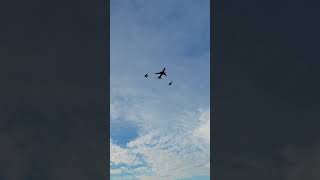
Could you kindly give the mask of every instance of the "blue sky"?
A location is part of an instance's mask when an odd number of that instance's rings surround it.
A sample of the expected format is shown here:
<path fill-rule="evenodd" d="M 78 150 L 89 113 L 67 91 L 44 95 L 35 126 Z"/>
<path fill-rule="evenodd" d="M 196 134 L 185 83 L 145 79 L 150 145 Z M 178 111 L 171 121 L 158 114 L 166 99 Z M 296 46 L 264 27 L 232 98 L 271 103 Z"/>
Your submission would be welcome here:
<path fill-rule="evenodd" d="M 210 112 L 210 45 L 209 35 L 210 31 L 210 15 L 209 0 L 111 0 L 111 32 L 110 36 L 111 65 L 110 94 L 111 102 L 110 106 L 111 118 L 111 171 L 111 179 L 134 179 L 201 180 L 209 179 L 210 174 L 209 170 Z M 160 80 L 152 73 L 161 71 L 163 67 L 166 67 L 167 76 Z M 145 73 L 149 73 L 149 78 L 144 78 Z M 173 81 L 173 86 L 168 86 L 169 81 Z"/>

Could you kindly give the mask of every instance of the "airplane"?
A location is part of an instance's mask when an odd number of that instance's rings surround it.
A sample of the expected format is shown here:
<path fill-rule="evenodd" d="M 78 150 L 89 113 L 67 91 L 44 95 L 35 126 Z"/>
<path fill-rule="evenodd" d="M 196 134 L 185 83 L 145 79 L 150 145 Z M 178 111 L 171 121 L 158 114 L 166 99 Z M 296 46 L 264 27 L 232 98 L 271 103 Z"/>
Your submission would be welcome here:
<path fill-rule="evenodd" d="M 148 77 L 148 73 L 144 76 L 147 78 Z"/>
<path fill-rule="evenodd" d="M 160 74 L 160 76 L 158 76 L 158 79 L 161 79 L 162 75 L 163 75 L 167 76 L 165 72 L 165 68 L 160 72 L 154 74 Z"/>
<path fill-rule="evenodd" d="M 169 84 L 170 87 L 172 84 L 172 80 Z"/>

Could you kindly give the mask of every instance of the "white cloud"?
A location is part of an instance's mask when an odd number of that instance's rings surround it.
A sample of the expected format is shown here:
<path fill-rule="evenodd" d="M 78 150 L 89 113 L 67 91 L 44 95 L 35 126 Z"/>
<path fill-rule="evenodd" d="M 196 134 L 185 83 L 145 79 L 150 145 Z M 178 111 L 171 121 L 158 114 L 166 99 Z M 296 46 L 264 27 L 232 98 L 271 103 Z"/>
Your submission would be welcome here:
<path fill-rule="evenodd" d="M 210 116 L 210 112 L 209 109 L 202 112 L 198 112 L 198 117 L 196 120 L 200 126 L 194 126 L 194 130 L 189 133 L 185 131 L 169 132 L 165 132 L 161 130 L 154 130 L 128 143 L 126 148 L 111 152 L 111 159 L 117 159 L 117 162 L 128 162 L 125 164 L 129 167 L 126 172 L 135 177 L 139 177 L 139 179 L 173 179 L 186 177 L 190 177 L 194 175 L 209 175 L 210 165 L 209 166 L 210 157 L 209 159 L 210 152 L 209 145 L 207 141 L 207 129 L 199 138 L 197 135 L 199 129 L 202 130 L 205 126 Z M 144 166 L 139 169 L 132 166 L 140 163 L 139 162 Z M 120 161 L 118 155 L 122 154 L 122 158 Z M 140 158 L 138 163 L 136 157 L 140 157 Z M 113 154 L 112 152 L 116 152 L 119 154 Z M 116 158 L 112 157 L 116 155 Z M 151 174 L 148 177 L 147 174 Z"/>
<path fill-rule="evenodd" d="M 194 130 L 194 132 L 195 136 L 196 136 L 203 139 L 205 142 L 209 144 L 210 142 L 210 109 L 208 109 L 201 114 L 200 119 L 200 123 L 199 127 Z"/>
<path fill-rule="evenodd" d="M 110 160 L 112 165 L 123 164 L 129 165 L 131 166 L 140 164 L 140 163 L 137 156 L 136 155 L 132 153 L 128 150 L 119 146 L 118 146 L 111 141 L 110 146 L 110 155 L 111 153 Z"/>

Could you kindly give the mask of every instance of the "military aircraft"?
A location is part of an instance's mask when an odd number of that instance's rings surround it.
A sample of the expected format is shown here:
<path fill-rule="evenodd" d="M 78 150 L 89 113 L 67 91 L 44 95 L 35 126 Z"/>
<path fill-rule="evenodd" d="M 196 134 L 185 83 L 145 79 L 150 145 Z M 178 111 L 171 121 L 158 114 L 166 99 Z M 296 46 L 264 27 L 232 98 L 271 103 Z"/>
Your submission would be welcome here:
<path fill-rule="evenodd" d="M 147 78 L 148 77 L 148 73 L 144 75 L 146 76 L 145 77 Z"/>
<path fill-rule="evenodd" d="M 172 84 L 172 80 L 169 84 L 170 87 Z"/>
<path fill-rule="evenodd" d="M 167 76 L 165 72 L 165 68 L 160 72 L 154 74 L 160 74 L 158 77 L 158 79 L 161 79 L 162 75 L 163 75 Z"/>

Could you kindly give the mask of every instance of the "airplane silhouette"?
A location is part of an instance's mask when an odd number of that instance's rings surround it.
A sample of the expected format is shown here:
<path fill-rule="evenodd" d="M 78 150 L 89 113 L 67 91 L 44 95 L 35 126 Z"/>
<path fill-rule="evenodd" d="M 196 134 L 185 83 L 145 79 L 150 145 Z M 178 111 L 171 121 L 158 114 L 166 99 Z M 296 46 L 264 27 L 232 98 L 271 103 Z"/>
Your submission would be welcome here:
<path fill-rule="evenodd" d="M 144 76 L 147 78 L 148 77 L 148 73 Z"/>
<path fill-rule="evenodd" d="M 158 76 L 158 79 L 161 79 L 162 75 L 163 75 L 167 76 L 165 72 L 165 68 L 160 72 L 154 74 L 160 74 L 160 76 Z"/>
<path fill-rule="evenodd" d="M 172 85 L 172 80 L 169 84 L 169 86 Z"/>

